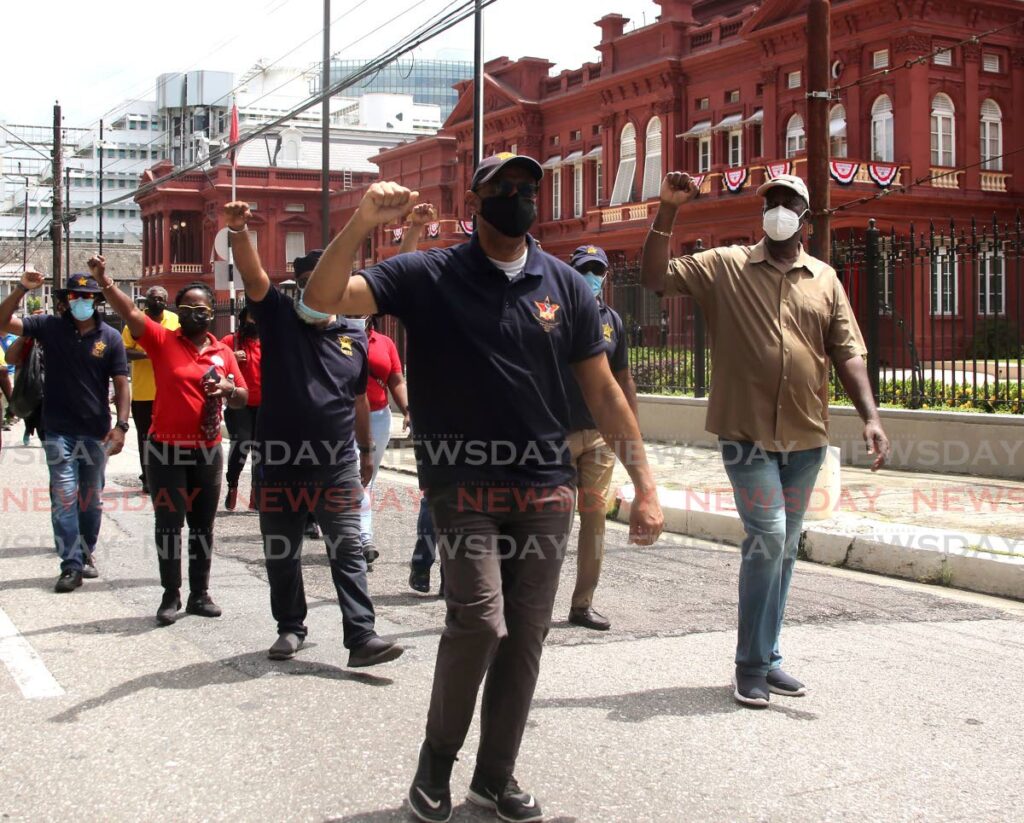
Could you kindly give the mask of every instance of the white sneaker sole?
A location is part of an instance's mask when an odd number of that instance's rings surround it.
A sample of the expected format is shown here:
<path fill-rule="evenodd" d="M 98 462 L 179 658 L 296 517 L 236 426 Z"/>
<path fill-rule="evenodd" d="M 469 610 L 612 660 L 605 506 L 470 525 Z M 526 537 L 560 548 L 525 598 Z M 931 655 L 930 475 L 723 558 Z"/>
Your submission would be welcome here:
<path fill-rule="evenodd" d="M 769 691 L 773 694 L 789 697 L 805 697 L 808 691 L 807 687 L 802 687 L 796 691 L 792 691 L 781 689 L 769 683 Z"/>
<path fill-rule="evenodd" d="M 538 811 L 536 815 L 529 817 L 522 817 L 514 819 L 503 816 L 497 809 L 496 803 L 491 799 L 474 791 L 473 789 L 469 789 L 467 795 L 467 800 L 479 807 L 495 811 L 498 818 L 509 823 L 535 823 L 543 820 L 543 813 Z"/>
<path fill-rule="evenodd" d="M 750 698 L 743 695 L 739 692 L 735 678 L 732 682 L 734 699 L 739 703 L 748 706 L 760 708 L 765 708 L 769 706 L 769 700 L 762 698 Z"/>

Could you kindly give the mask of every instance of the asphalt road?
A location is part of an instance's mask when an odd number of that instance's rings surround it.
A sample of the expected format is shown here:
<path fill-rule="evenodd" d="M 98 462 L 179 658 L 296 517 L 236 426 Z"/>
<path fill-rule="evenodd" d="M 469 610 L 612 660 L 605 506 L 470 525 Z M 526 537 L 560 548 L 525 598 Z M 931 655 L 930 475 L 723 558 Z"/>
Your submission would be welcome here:
<path fill-rule="evenodd" d="M 903 821 L 1024 819 L 1022 722 L 1017 704 L 1024 675 L 1024 604 L 801 564 L 794 582 L 783 648 L 787 668 L 813 687 L 806 699 L 776 698 L 765 713 L 741 709 L 729 692 L 738 558 L 735 549 L 670 536 L 651 549 L 628 548 L 622 528 L 610 525 L 608 555 L 596 605 L 614 622 L 611 633 L 589 633 L 565 623 L 575 561 L 567 562 L 517 775 L 554 821 Z M 107 511 L 98 557 L 102 577 L 69 596 L 51 593 L 56 574 L 40 449 L 23 450 L 4 438 L 0 554 L 0 818 L 16 820 L 81 820 L 398 821 L 411 819 L 403 804 L 422 734 L 443 604 L 410 592 L 406 581 L 416 513 L 414 489 L 404 476 L 383 477 L 376 526 L 382 556 L 371 579 L 380 633 L 399 638 L 408 650 L 400 660 L 374 670 L 349 671 L 328 568 L 320 546 L 308 546 L 306 573 L 311 645 L 293 662 L 273 663 L 264 654 L 274 637 L 255 513 L 221 513 L 211 592 L 226 614 L 216 621 L 184 616 L 173 628 L 156 628 L 153 618 L 160 596 L 147 502 L 137 493 L 135 454 L 121 455 L 109 466 Z M 453 777 L 453 793 L 461 799 L 471 776 L 478 730 L 475 725 Z M 29 693 L 62 692 L 55 696 L 27 698 L 10 667 L 52 674 L 28 683 Z M 455 821 L 494 819 L 461 802 Z"/>

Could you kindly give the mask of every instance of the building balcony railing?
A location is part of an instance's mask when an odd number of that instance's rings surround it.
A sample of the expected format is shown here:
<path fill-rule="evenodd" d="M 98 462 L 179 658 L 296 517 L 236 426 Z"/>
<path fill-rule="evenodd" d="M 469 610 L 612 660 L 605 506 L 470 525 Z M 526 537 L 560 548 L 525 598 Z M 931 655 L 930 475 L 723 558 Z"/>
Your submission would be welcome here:
<path fill-rule="evenodd" d="M 983 191 L 994 192 L 1007 192 L 1006 182 L 1010 175 L 1002 172 L 982 171 L 980 174 L 980 186 Z"/>
<path fill-rule="evenodd" d="M 204 270 L 203 264 L 194 264 L 172 263 L 170 268 L 172 274 L 202 274 Z"/>
<path fill-rule="evenodd" d="M 935 188 L 948 189 L 960 189 L 959 176 L 964 172 L 940 167 L 931 167 L 930 174 L 935 178 L 931 180 L 930 185 Z"/>

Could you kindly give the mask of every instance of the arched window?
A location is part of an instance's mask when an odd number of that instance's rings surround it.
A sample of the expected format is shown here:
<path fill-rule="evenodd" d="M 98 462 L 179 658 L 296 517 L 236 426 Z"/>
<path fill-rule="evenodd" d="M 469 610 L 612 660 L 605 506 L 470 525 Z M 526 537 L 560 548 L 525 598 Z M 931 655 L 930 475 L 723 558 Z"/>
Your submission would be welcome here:
<path fill-rule="evenodd" d="M 644 167 L 642 201 L 659 196 L 662 179 L 662 126 L 660 118 L 656 116 L 649 121 L 646 131 L 645 162 Z"/>
<path fill-rule="evenodd" d="M 299 164 L 301 157 L 302 136 L 298 129 L 292 127 L 285 130 L 281 136 L 281 149 L 278 161 L 278 165 L 289 166 L 296 166 Z"/>
<path fill-rule="evenodd" d="M 613 206 L 628 202 L 633 199 L 633 184 L 636 166 L 636 130 L 632 124 L 627 124 L 622 130 L 620 140 L 619 163 L 609 204 Z"/>
<path fill-rule="evenodd" d="M 931 165 L 941 167 L 953 167 L 955 163 L 955 126 L 954 122 L 955 110 L 951 99 L 943 93 L 939 93 L 933 98 L 931 116 Z"/>
<path fill-rule="evenodd" d="M 893 162 L 894 152 L 894 125 L 892 105 L 890 98 L 883 94 L 874 101 L 871 110 L 871 160 L 883 162 Z"/>
<path fill-rule="evenodd" d="M 989 171 L 998 171 L 1003 169 L 1002 156 L 1002 114 L 999 106 L 993 99 L 986 99 L 981 105 L 980 142 L 981 158 L 984 162 L 983 169 Z"/>
<path fill-rule="evenodd" d="M 788 159 L 805 150 L 806 140 L 803 117 L 798 113 L 792 115 L 787 123 L 786 134 L 786 158 Z"/>
<path fill-rule="evenodd" d="M 846 111 L 844 105 L 838 104 L 831 109 L 829 121 L 830 151 L 831 157 L 838 159 L 845 159 L 848 155 Z"/>

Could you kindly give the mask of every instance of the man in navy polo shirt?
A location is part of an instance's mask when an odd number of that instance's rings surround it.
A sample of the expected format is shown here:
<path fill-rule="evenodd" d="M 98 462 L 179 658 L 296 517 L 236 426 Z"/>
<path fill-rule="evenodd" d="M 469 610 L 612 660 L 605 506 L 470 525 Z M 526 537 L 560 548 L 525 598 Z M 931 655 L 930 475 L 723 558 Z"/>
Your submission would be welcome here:
<path fill-rule="evenodd" d="M 83 577 L 97 577 L 93 556 L 101 525 L 106 457 L 121 452 L 129 426 L 130 398 L 126 352 L 120 335 L 94 312 L 101 290 L 91 275 L 73 274 L 68 283 L 69 310 L 62 316 L 40 315 L 22 319 L 12 316 L 24 294 L 42 285 L 43 275 L 34 271 L 25 272 L 18 287 L 0 305 L 0 331 L 35 338 L 42 346 L 48 367 L 45 373 L 43 423 L 46 438 L 44 444 L 50 474 L 51 518 L 62 571 L 54 590 L 67 593 L 81 586 Z M 113 381 L 118 423 L 111 428 L 107 387 Z"/>
<path fill-rule="evenodd" d="M 545 253 L 527 233 L 535 220 L 541 166 L 531 158 L 504 153 L 481 162 L 466 199 L 477 220 L 473 239 L 459 246 L 396 256 L 350 279 L 352 260 L 374 227 L 401 219 L 415 206 L 418 195 L 392 182 L 373 183 L 352 219 L 325 251 L 307 287 L 304 300 L 314 310 L 353 314 L 390 313 L 402 319 L 408 334 L 409 393 L 420 481 L 428 496 L 438 536 L 448 614 L 439 645 L 425 739 L 408 799 L 415 814 L 424 821 L 445 821 L 451 816 L 450 776 L 454 760 L 469 730 L 480 684 L 484 681 L 480 746 L 468 799 L 513 822 L 542 819 L 537 799 L 517 786 L 513 773 L 533 694 L 573 512 L 574 478 L 566 442 L 570 419 L 566 382 L 576 378 L 602 432 L 628 466 L 638 492 L 631 513 L 631 540 L 648 545 L 658 538 L 663 520 L 635 418 L 607 365 L 596 300 L 572 268 Z"/>
<path fill-rule="evenodd" d="M 278 639 L 267 652 L 270 659 L 289 660 L 303 647 L 307 632 L 305 621 L 307 611 L 301 567 L 302 538 L 309 514 L 313 512 L 325 536 L 333 581 L 342 613 L 345 647 L 349 649 L 348 666 L 367 667 L 397 659 L 405 649 L 376 635 L 374 607 L 367 588 L 367 567 L 360 539 L 360 503 L 373 469 L 369 406 L 366 396 L 368 342 L 362 324 L 309 309 L 303 301 L 302 291 L 321 253 L 317 250 L 293 261 L 299 293 L 295 299 L 281 293 L 268 277 L 244 227 L 251 214 L 245 202 L 231 202 L 223 209 L 236 265 L 243 278 L 249 309 L 257 320 L 262 349 L 261 369 L 263 397 L 256 429 L 257 502 L 271 594 L 271 609 L 278 626 Z"/>
<path fill-rule="evenodd" d="M 578 495 L 577 502 L 580 518 L 577 552 L 577 577 L 568 619 L 574 625 L 596 630 L 610 630 L 610 622 L 592 606 L 593 598 L 599 581 L 603 557 L 607 504 L 615 462 L 615 454 L 604 441 L 575 381 L 570 381 L 567 387 L 570 398 L 570 429 L 569 440 L 571 459 L 577 474 Z M 627 342 L 621 318 L 603 300 L 603 288 L 609 270 L 608 259 L 604 250 L 593 245 L 577 247 L 569 262 L 586 282 L 598 305 L 604 349 L 613 375 L 621 387 L 634 416 L 638 416 L 636 389 L 629 367 Z"/>

